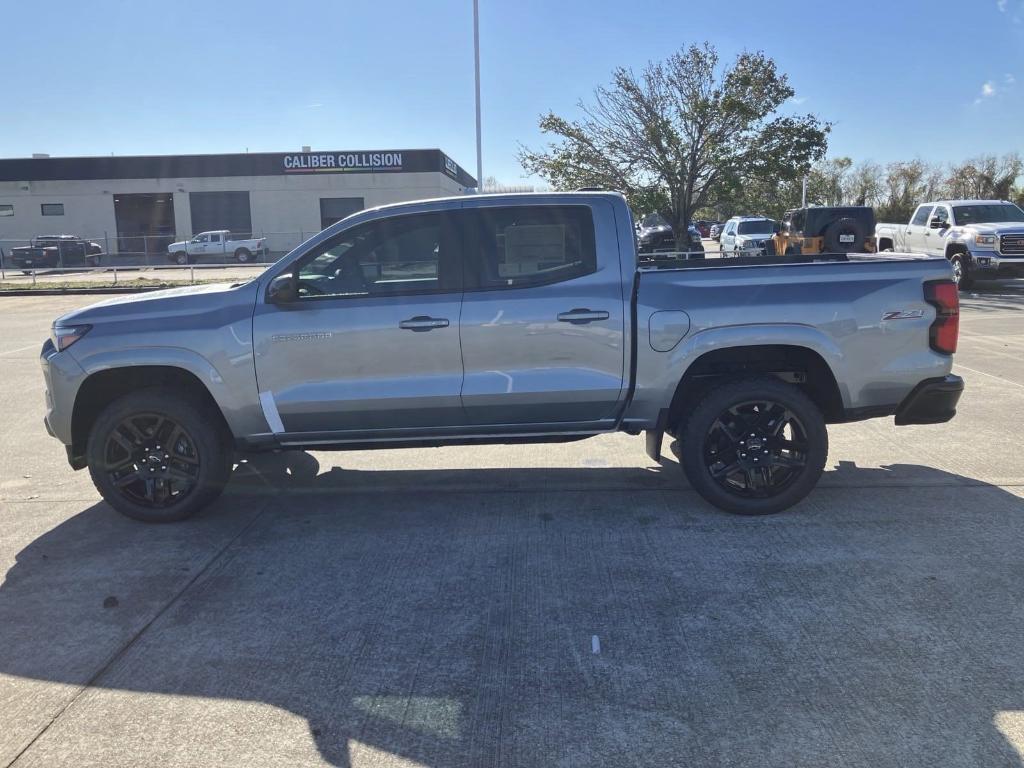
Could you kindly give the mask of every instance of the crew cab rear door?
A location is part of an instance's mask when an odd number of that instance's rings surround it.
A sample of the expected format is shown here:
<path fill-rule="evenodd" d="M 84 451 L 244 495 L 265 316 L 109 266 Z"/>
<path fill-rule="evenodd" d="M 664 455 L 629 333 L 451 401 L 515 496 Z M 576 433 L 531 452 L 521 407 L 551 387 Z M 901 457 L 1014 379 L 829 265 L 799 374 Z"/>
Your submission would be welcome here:
<path fill-rule="evenodd" d="M 535 200 L 516 204 L 505 201 L 467 201 L 461 214 L 466 269 L 461 331 L 464 376 L 462 400 L 468 424 L 509 425 L 537 424 L 539 431 L 571 430 L 573 425 L 613 419 L 629 368 L 624 347 L 626 314 L 614 213 L 609 201 L 597 199 L 578 204 L 538 205 Z"/>
<path fill-rule="evenodd" d="M 286 435 L 317 432 L 327 440 L 357 439 L 365 435 L 399 437 L 432 427 L 456 427 L 464 421 L 460 397 L 463 370 L 459 340 L 459 315 L 462 298 L 462 268 L 459 243 L 452 222 L 453 211 L 389 215 L 349 227 L 301 255 L 286 271 L 297 272 L 299 295 L 285 304 L 267 303 L 265 296 L 257 303 L 253 321 L 256 373 L 261 405 L 272 431 Z"/>

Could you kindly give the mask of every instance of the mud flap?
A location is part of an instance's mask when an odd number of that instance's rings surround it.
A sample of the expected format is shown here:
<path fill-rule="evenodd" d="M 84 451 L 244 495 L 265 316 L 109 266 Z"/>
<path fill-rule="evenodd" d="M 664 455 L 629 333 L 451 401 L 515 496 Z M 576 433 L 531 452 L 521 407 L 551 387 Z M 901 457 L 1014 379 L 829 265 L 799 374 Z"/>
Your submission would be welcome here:
<path fill-rule="evenodd" d="M 647 430 L 645 434 L 646 446 L 646 453 L 655 462 L 660 463 L 661 455 L 661 449 L 664 432 L 659 430 Z"/>

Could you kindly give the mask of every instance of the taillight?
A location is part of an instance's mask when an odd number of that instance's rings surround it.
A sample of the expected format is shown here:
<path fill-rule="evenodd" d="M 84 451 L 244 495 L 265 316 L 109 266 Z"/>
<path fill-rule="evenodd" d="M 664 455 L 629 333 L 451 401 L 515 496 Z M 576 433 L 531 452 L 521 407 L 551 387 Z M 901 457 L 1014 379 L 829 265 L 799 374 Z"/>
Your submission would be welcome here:
<path fill-rule="evenodd" d="M 957 348 L 959 325 L 959 289 L 953 281 L 936 281 L 924 283 L 924 294 L 925 300 L 936 308 L 936 317 L 929 330 L 930 347 L 935 351 L 946 354 L 953 354 Z"/>

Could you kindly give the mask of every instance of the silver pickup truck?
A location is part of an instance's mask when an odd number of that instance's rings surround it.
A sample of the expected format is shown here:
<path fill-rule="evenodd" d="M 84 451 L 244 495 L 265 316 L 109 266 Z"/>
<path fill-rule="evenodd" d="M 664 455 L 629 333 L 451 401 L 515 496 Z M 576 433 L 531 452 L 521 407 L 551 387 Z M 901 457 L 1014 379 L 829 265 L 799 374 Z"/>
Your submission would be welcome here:
<path fill-rule="evenodd" d="M 995 200 L 946 200 L 926 203 L 919 206 L 906 224 L 880 223 L 876 225 L 876 243 L 878 252 L 894 251 L 945 258 L 951 263 L 955 280 L 962 289 L 970 288 L 976 278 L 991 279 L 1024 276 L 1024 210 L 1011 202 Z"/>
<path fill-rule="evenodd" d="M 632 216 L 623 198 L 611 192 L 459 197 L 363 210 L 316 235 L 250 282 L 169 290 L 108 300 L 57 318 L 41 355 L 47 390 L 46 427 L 65 445 L 72 468 L 88 467 L 98 490 L 113 507 L 132 518 L 156 522 L 185 518 L 216 498 L 228 480 L 235 452 L 286 449 L 336 450 L 490 443 L 563 442 L 615 431 L 647 435 L 647 453 L 658 461 L 665 432 L 678 439 L 680 463 L 694 489 L 721 509 L 749 514 L 778 512 L 805 497 L 822 474 L 828 450 L 826 424 L 891 415 L 898 424 L 938 423 L 952 419 L 964 382 L 950 373 L 958 332 L 958 298 L 948 261 L 909 257 L 751 258 L 638 262 Z"/>

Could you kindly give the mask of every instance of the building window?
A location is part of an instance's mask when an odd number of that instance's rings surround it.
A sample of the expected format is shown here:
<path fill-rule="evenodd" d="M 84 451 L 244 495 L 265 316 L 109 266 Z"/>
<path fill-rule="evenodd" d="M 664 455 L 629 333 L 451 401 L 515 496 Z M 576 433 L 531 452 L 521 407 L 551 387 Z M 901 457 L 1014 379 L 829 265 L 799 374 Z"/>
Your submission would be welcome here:
<path fill-rule="evenodd" d="M 64 216 L 64 205 L 61 203 L 43 203 L 41 206 L 41 212 L 43 216 Z"/>
<path fill-rule="evenodd" d="M 0 204 L 0 217 L 8 217 L 14 215 L 14 208 L 13 204 Z"/>

